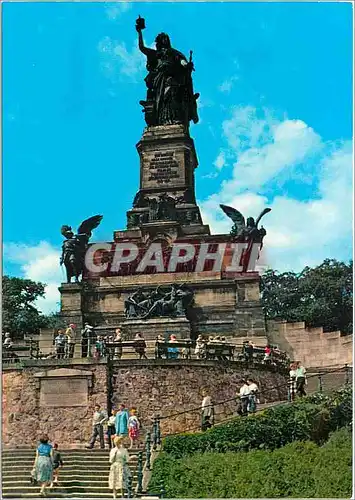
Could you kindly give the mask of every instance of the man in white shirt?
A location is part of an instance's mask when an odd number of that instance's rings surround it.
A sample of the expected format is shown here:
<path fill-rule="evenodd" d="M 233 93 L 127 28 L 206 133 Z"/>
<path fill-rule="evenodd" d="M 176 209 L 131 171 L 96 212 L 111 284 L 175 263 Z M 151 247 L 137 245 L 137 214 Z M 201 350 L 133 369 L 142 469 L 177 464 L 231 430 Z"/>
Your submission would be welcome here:
<path fill-rule="evenodd" d="M 213 422 L 213 416 L 214 411 L 211 398 L 207 391 L 205 389 L 202 394 L 203 396 L 203 400 L 201 406 L 201 422 L 202 430 L 206 430 L 205 429 L 206 420 L 210 423 L 211 418 Z"/>
<path fill-rule="evenodd" d="M 257 398 L 258 387 L 254 380 L 248 377 L 247 382 L 249 390 L 249 394 L 248 411 L 251 413 L 255 413 L 256 410 Z"/>
<path fill-rule="evenodd" d="M 99 404 L 95 404 L 95 410 L 93 416 L 92 427 L 93 425 L 93 432 L 89 444 L 86 448 L 91 449 L 93 448 L 97 437 L 99 436 L 101 449 L 105 449 L 104 437 L 103 426 L 104 422 L 108 419 L 107 413 L 101 408 Z"/>
<path fill-rule="evenodd" d="M 297 362 L 296 375 L 296 392 L 298 396 L 303 397 L 301 396 L 306 396 L 305 388 L 306 382 L 306 369 L 302 366 L 301 362 Z"/>
<path fill-rule="evenodd" d="M 243 416 L 247 415 L 247 411 L 249 399 L 250 390 L 248 385 L 246 381 L 242 379 L 241 383 L 242 385 L 239 391 L 239 394 L 241 402 L 242 408 L 241 408 Z"/>
<path fill-rule="evenodd" d="M 5 335 L 5 337 L 3 345 L 4 346 L 7 348 L 11 348 L 13 344 L 13 343 L 11 339 L 11 334 L 8 332 L 6 332 Z"/>

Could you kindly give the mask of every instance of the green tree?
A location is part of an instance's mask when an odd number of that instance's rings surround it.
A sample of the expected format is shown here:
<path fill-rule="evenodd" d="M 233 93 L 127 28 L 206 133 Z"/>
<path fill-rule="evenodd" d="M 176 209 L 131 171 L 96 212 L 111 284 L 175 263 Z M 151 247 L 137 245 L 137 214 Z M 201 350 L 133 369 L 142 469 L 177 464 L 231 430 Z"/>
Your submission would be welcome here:
<path fill-rule="evenodd" d="M 40 313 L 34 304 L 37 298 L 45 296 L 45 284 L 27 279 L 13 277 L 3 276 L 2 281 L 2 325 L 3 331 L 8 331 L 12 334 L 13 338 L 23 338 L 24 333 L 31 334 L 38 333 L 40 328 L 47 326 L 48 322 L 45 316 Z"/>
<path fill-rule="evenodd" d="M 353 264 L 351 260 L 348 264 L 332 259 L 326 259 L 322 264 L 314 268 L 307 267 L 299 274 L 292 272 L 280 273 L 274 270 L 269 270 L 261 276 L 261 299 L 266 318 L 271 319 L 284 320 L 292 322 L 303 321 L 310 327 L 318 327 L 323 326 L 325 331 L 332 331 L 339 330 L 347 334 L 352 332 L 353 284 Z"/>

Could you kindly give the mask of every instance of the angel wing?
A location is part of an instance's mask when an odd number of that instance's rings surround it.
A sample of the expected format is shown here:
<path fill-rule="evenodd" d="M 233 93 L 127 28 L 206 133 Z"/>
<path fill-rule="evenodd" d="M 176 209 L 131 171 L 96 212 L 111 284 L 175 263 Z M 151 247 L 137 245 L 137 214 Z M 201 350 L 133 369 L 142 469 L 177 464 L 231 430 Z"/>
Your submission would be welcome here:
<path fill-rule="evenodd" d="M 232 207 L 221 204 L 220 203 L 220 207 L 224 212 L 238 227 L 238 229 L 244 229 L 245 227 L 245 219 L 243 215 L 237 210 Z"/>
<path fill-rule="evenodd" d="M 78 229 L 78 234 L 84 234 L 91 235 L 91 231 L 97 227 L 100 223 L 103 217 L 102 215 L 95 215 L 83 221 Z"/>
<path fill-rule="evenodd" d="M 66 237 L 68 232 L 72 231 L 72 230 L 71 226 L 65 225 L 64 224 L 61 228 L 61 234 L 65 237 Z"/>
<path fill-rule="evenodd" d="M 259 223 L 263 216 L 271 211 L 271 208 L 265 208 L 261 213 L 257 219 L 256 220 L 256 224 L 255 222 L 256 227 L 258 227 L 258 223 Z"/>

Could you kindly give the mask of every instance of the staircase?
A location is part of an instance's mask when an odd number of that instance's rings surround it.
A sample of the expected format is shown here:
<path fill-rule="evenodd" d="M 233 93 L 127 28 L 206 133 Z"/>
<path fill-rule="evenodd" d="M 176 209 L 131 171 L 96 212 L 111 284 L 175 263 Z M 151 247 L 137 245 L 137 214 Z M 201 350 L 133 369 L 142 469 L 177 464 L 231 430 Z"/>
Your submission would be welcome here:
<path fill-rule="evenodd" d="M 72 450 L 60 450 L 64 465 L 59 472 L 59 485 L 47 490 L 47 497 L 58 498 L 112 498 L 112 492 L 108 487 L 108 479 L 110 466 L 109 461 L 109 450 L 96 450 L 74 449 Z M 1 469 L 2 483 L 2 493 L 1 498 L 38 498 L 40 487 L 31 485 L 30 476 L 35 456 L 35 450 L 23 449 L 2 450 L 2 465 Z M 137 485 L 138 452 L 143 450 L 129 450 L 130 455 L 137 455 L 129 463 L 132 474 L 132 488 L 133 496 L 136 497 L 135 492 Z M 143 452 L 143 466 L 146 456 Z"/>

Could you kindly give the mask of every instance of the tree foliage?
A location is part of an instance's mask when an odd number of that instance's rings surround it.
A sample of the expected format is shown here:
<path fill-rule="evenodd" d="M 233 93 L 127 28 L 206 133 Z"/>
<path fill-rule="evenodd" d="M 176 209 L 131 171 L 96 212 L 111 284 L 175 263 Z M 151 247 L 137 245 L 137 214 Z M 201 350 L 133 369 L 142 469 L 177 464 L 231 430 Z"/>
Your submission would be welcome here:
<path fill-rule="evenodd" d="M 27 279 L 13 277 L 3 276 L 2 281 L 2 325 L 3 331 L 7 331 L 11 333 L 14 338 L 23 338 L 24 333 L 31 334 L 38 333 L 40 328 L 46 327 L 48 323 L 47 318 L 39 312 L 35 305 L 35 301 L 39 298 L 45 296 L 45 284 Z"/>
<path fill-rule="evenodd" d="M 267 319 L 285 320 L 289 322 L 305 321 L 308 327 L 324 327 L 324 331 L 334 331 L 339 330 L 344 333 L 352 333 L 353 283 L 353 264 L 351 260 L 348 264 L 332 259 L 328 259 L 315 268 L 305 267 L 301 273 L 288 272 L 280 273 L 274 270 L 269 270 L 261 276 L 261 295 L 262 305 Z"/>

